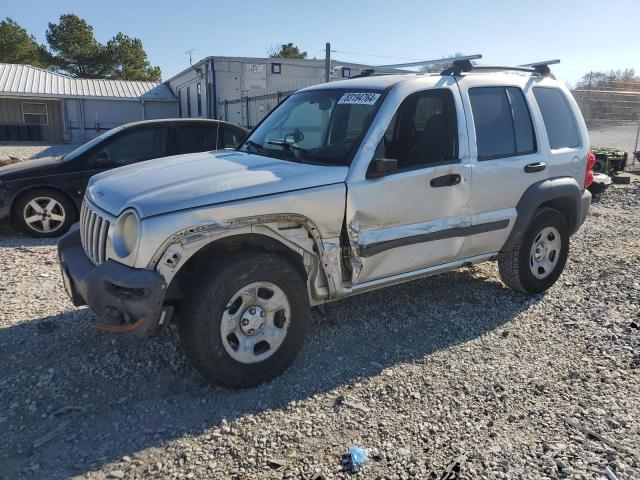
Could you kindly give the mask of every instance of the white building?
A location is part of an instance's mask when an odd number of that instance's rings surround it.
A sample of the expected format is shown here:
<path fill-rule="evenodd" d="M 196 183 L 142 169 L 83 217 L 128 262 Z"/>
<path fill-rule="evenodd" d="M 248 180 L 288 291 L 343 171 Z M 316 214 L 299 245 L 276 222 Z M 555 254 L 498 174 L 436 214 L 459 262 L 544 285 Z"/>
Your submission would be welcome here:
<path fill-rule="evenodd" d="M 250 128 L 254 126 L 284 98 L 298 89 L 325 82 L 325 60 L 237 57 L 211 56 L 200 61 L 166 81 L 179 101 L 179 117 L 200 117 L 221 119 Z M 332 60 L 330 70 L 332 80 L 344 79 L 360 74 L 371 66 Z"/>
<path fill-rule="evenodd" d="M 165 83 L 74 78 L 27 65 L 0 64 L 0 141 L 32 141 L 81 143 L 107 130 L 128 122 L 147 119 L 174 117 L 179 113 L 176 98 Z"/>

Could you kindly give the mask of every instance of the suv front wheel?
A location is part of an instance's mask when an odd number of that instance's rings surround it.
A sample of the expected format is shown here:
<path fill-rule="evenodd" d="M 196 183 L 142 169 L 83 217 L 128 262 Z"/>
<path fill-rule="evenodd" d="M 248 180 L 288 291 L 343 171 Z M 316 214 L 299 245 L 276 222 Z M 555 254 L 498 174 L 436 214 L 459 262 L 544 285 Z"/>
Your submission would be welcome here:
<path fill-rule="evenodd" d="M 205 377 L 214 383 L 231 388 L 251 387 L 271 379 L 284 371 L 294 360 L 303 343 L 310 313 L 305 284 L 299 272 L 284 258 L 272 253 L 252 252 L 243 252 L 220 259 L 219 263 L 212 263 L 198 274 L 186 303 L 184 315 L 178 324 L 179 333 L 183 349 L 191 364 Z"/>
<path fill-rule="evenodd" d="M 501 253 L 498 258 L 500 276 L 504 283 L 511 288 L 526 293 L 540 293 L 551 287 L 557 281 L 563 270 L 569 253 L 569 230 L 565 217 L 555 209 L 547 208 L 542 208 L 535 213 L 527 230 L 517 243 L 511 252 Z"/>

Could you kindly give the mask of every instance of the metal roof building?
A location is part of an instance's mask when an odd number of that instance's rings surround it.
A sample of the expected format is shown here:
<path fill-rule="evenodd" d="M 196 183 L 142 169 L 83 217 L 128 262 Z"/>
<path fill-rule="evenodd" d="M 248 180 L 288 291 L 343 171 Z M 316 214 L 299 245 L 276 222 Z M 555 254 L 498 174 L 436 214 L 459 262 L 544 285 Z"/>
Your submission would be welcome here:
<path fill-rule="evenodd" d="M 40 141 L 80 143 L 118 125 L 138 120 L 172 117 L 177 115 L 177 100 L 169 87 L 163 83 L 134 81 L 74 78 L 28 65 L 0 64 L 0 140 Z"/>

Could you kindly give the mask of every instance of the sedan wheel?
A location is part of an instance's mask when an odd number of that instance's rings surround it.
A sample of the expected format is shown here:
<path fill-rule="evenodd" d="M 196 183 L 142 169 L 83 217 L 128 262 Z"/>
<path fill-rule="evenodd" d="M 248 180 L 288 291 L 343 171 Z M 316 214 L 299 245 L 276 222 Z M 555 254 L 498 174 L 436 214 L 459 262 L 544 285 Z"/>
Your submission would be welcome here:
<path fill-rule="evenodd" d="M 23 219 L 25 224 L 30 228 L 39 233 L 50 234 L 54 233 L 64 225 L 66 217 L 66 213 L 62 204 L 53 198 L 43 197 L 37 197 L 26 204 L 23 211 Z"/>

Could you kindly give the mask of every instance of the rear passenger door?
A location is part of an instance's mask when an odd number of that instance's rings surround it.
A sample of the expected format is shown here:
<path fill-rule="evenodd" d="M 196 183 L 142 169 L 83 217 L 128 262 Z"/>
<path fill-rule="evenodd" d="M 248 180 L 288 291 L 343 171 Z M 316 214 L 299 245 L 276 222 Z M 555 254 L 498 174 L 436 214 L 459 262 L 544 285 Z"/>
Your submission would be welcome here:
<path fill-rule="evenodd" d="M 216 149 L 217 141 L 217 125 L 212 123 L 211 124 L 197 123 L 184 123 L 180 122 L 175 124 L 175 129 L 174 154 L 176 155 L 200 152 L 211 151 Z"/>
<path fill-rule="evenodd" d="M 485 232 L 465 238 L 461 256 L 470 257 L 498 251 L 507 239 L 516 217 L 516 205 L 529 186 L 547 178 L 549 171 L 546 158 L 538 142 L 540 129 L 529 107 L 533 99 L 530 82 L 508 86 L 491 84 L 477 75 L 460 78 L 459 83 L 464 104 L 469 138 L 472 169 L 472 185 L 469 205 L 472 225 L 489 225 Z"/>

